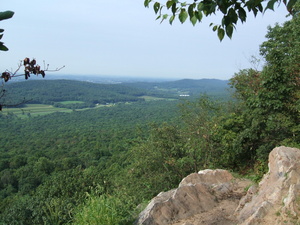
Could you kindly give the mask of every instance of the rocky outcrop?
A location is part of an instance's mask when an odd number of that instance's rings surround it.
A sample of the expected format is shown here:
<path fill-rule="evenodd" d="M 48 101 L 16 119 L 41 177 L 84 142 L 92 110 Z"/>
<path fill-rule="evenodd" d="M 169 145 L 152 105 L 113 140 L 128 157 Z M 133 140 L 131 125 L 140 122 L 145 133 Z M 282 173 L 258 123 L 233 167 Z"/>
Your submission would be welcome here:
<path fill-rule="evenodd" d="M 300 150 L 295 148 L 281 147 L 277 147 L 269 154 L 269 172 L 264 177 L 260 183 L 257 192 L 253 193 L 249 193 L 241 200 L 241 204 L 236 211 L 236 215 L 240 223 L 244 225 L 261 224 L 299 224 L 300 220 L 298 217 L 300 214 Z M 248 202 L 244 206 L 243 202 L 246 198 Z"/>
<path fill-rule="evenodd" d="M 217 219 L 223 223 L 221 224 L 231 224 L 237 221 L 232 216 L 239 203 L 239 199 L 245 194 L 244 188 L 251 183 L 248 181 L 236 180 L 227 170 L 203 170 L 198 173 L 194 173 L 183 179 L 178 188 L 167 192 L 163 192 L 153 199 L 146 208 L 140 215 L 138 222 L 138 224 L 151 225 L 174 224 L 198 214 L 220 210 L 222 214 L 217 215 Z M 203 221 L 207 221 L 204 217 Z"/>
<path fill-rule="evenodd" d="M 140 215 L 136 224 L 151 225 L 164 225 L 168 224 L 177 225 L 207 225 L 212 224 L 217 225 L 244 224 L 242 225 L 263 224 L 296 224 L 300 222 L 298 218 L 300 211 L 300 150 L 295 148 L 279 147 L 273 150 L 269 156 L 269 171 L 264 177 L 258 186 L 252 185 L 249 180 L 234 178 L 227 170 L 205 170 L 190 175 L 183 179 L 178 188 L 167 192 L 163 192 L 153 199 L 146 208 Z"/>

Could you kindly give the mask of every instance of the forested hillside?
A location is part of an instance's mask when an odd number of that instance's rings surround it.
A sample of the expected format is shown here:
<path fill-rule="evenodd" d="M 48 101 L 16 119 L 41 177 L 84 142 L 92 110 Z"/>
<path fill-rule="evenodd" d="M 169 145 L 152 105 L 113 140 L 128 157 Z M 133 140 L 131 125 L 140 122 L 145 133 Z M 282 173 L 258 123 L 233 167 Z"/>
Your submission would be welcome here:
<path fill-rule="evenodd" d="M 209 79 L 203 79 L 201 80 L 181 80 L 169 82 L 159 82 L 155 83 L 149 82 L 137 82 L 118 84 L 103 84 L 70 80 L 30 80 L 26 82 L 14 82 L 8 83 L 5 87 L 5 95 L 1 100 L 2 104 L 21 107 L 24 107 L 24 103 L 37 104 L 45 104 L 52 105 L 56 107 L 75 109 L 90 108 L 99 105 L 111 104 L 125 102 L 132 102 L 143 101 L 155 98 L 172 99 L 179 99 L 181 95 L 188 95 L 193 98 L 198 97 L 202 94 L 207 94 L 219 98 L 228 99 L 230 96 L 228 90 L 228 81 Z"/>
<path fill-rule="evenodd" d="M 139 83 L 129 85 L 125 84 L 100 84 L 68 80 L 34 80 L 23 82 L 16 82 L 5 86 L 6 94 L 2 101 L 14 103 L 25 102 L 17 107 L 21 109 L 4 108 L 1 117 L 0 126 L 2 131 L 0 135 L 1 140 L 0 149 L 0 221 L 4 224 L 63 224 L 73 220 L 75 209 L 85 202 L 85 192 L 111 193 L 114 189 L 119 191 L 124 188 L 124 169 L 133 163 L 128 160 L 133 156 L 130 149 L 148 139 L 149 135 L 165 123 L 172 124 L 179 128 L 181 123 L 178 105 L 184 103 L 179 96 L 180 90 L 196 90 L 199 94 L 208 87 L 195 85 L 189 88 L 190 81 L 180 80 L 174 85 L 162 82 L 163 90 L 147 88 Z M 151 196 L 164 186 L 158 186 L 151 191 L 142 187 L 143 191 L 138 194 L 132 204 L 141 200 L 142 196 Z M 77 107 L 68 113 L 54 113 L 53 108 L 48 108 L 47 104 L 57 107 Z M 42 113 L 33 113 L 34 105 L 44 104 L 43 109 L 53 113 L 46 115 Z M 135 189 L 130 188 L 124 192 L 132 193 Z M 95 107 L 99 103 L 109 107 Z M 223 88 L 214 90 L 218 93 L 224 91 Z M 77 110 L 84 107 L 89 107 L 82 110 Z M 129 177 L 128 181 L 135 180 Z M 183 170 L 182 175 L 187 174 Z M 121 187 L 115 189 L 116 185 Z"/>
<path fill-rule="evenodd" d="M 140 101 L 144 100 L 138 97 L 146 95 L 146 91 L 141 89 L 128 87 L 123 85 L 103 84 L 98 84 L 86 82 L 67 80 L 31 80 L 26 82 L 18 82 L 9 84 L 5 87 L 6 91 L 7 101 L 13 102 L 20 102 L 24 100 L 30 100 L 30 103 L 48 104 L 52 104 L 64 101 L 82 101 L 88 106 L 93 106 L 96 104 L 101 104 L 121 102 L 127 102 Z"/>
<path fill-rule="evenodd" d="M 227 98 L 229 97 L 229 91 L 228 93 L 229 88 L 228 81 L 224 80 L 212 79 L 201 79 L 197 80 L 193 79 L 184 79 L 182 80 L 173 81 L 159 82 L 142 82 L 128 83 L 124 83 L 124 85 L 137 88 L 141 88 L 157 92 L 157 91 L 165 93 L 172 93 L 177 96 L 181 94 L 190 95 L 198 98 L 201 94 L 206 94 L 220 98 L 222 97 Z"/>
<path fill-rule="evenodd" d="M 1 129 L 0 158 L 0 218 L 1 224 L 43 224 L 44 220 L 51 224 L 65 223 L 72 218 L 68 215 L 74 207 L 85 200 L 85 192 L 89 192 L 91 188 L 104 183 L 103 177 L 109 175 L 105 173 L 106 168 L 115 165 L 122 166 L 123 162 L 111 158 L 118 157 L 127 152 L 129 147 L 139 138 L 141 138 L 140 134 L 147 135 L 149 129 L 148 124 L 155 122 L 159 124 L 176 120 L 178 111 L 177 106 L 178 102 L 172 101 L 157 101 L 153 102 L 141 102 L 133 104 L 120 104 L 114 107 L 107 107 L 70 113 L 55 113 L 48 115 L 25 119 L 20 119 L 13 115 L 1 116 L 0 125 Z M 55 213 L 61 214 L 60 218 L 53 218 Z M 58 207 L 52 209 L 46 207 Z M 50 210 L 58 210 L 53 212 Z"/>

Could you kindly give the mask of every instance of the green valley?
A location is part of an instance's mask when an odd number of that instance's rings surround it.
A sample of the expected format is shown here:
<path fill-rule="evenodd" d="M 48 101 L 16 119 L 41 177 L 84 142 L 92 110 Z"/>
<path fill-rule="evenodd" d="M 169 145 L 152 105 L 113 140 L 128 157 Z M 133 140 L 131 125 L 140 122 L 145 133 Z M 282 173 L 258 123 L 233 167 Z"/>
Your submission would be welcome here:
<path fill-rule="evenodd" d="M 11 106 L 4 107 L 0 115 L 0 142 L 0 224 L 63 224 L 74 221 L 75 212 L 85 203 L 86 193 L 113 194 L 112 190 L 116 194 L 124 188 L 121 176 L 127 167 L 133 163 L 129 161 L 131 153 L 130 149 L 148 139 L 149 135 L 156 129 L 167 124 L 181 125 L 179 105 L 194 97 L 181 98 L 178 94 L 178 89 L 166 87 L 161 91 L 128 84 L 100 84 L 68 80 L 36 80 L 31 81 L 12 83 L 6 86 L 6 95 L 0 100 Z M 133 202 L 139 201 L 143 195 L 142 191 Z M 158 187 L 150 192 L 155 193 Z M 128 216 L 129 222 L 133 219 Z M 114 188 L 116 184 L 120 189 Z"/>

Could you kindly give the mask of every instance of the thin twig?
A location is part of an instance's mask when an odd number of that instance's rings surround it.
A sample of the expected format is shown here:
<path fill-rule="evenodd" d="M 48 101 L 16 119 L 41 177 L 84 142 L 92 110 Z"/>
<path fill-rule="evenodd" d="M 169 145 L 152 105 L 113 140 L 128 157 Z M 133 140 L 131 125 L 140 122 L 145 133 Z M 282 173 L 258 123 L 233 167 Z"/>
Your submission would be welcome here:
<path fill-rule="evenodd" d="M 59 71 L 65 67 L 65 65 L 59 68 L 54 69 L 56 70 L 50 70 L 48 69 L 44 71 L 48 72 L 55 72 Z"/>
<path fill-rule="evenodd" d="M 22 62 L 21 60 L 18 66 L 18 67 L 14 73 L 12 73 L 12 77 L 17 74 L 17 73 L 20 69 L 22 66 Z"/>
<path fill-rule="evenodd" d="M 6 107 L 14 107 L 24 104 L 33 100 L 34 99 L 26 100 L 24 99 L 22 102 L 10 105 L 11 104 L 1 104 L 1 106 Z"/>

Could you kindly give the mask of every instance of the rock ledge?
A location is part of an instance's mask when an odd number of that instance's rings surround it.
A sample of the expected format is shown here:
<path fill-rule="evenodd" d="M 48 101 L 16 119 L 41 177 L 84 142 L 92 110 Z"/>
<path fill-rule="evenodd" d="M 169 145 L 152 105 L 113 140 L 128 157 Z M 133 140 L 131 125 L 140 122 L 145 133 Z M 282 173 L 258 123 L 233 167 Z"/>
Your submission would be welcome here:
<path fill-rule="evenodd" d="M 295 148 L 290 148 L 282 146 L 274 149 L 269 156 L 269 172 L 265 174 L 258 186 L 252 185 L 250 180 L 234 178 L 230 172 L 221 169 L 213 170 L 205 170 L 194 173 L 184 178 L 176 189 L 161 193 L 153 199 L 139 216 L 136 224 L 145 225 L 209 225 L 209 224 L 220 225 L 242 224 L 243 225 L 266 224 L 295 224 L 300 223 L 298 216 L 300 213 L 300 150 Z"/>

